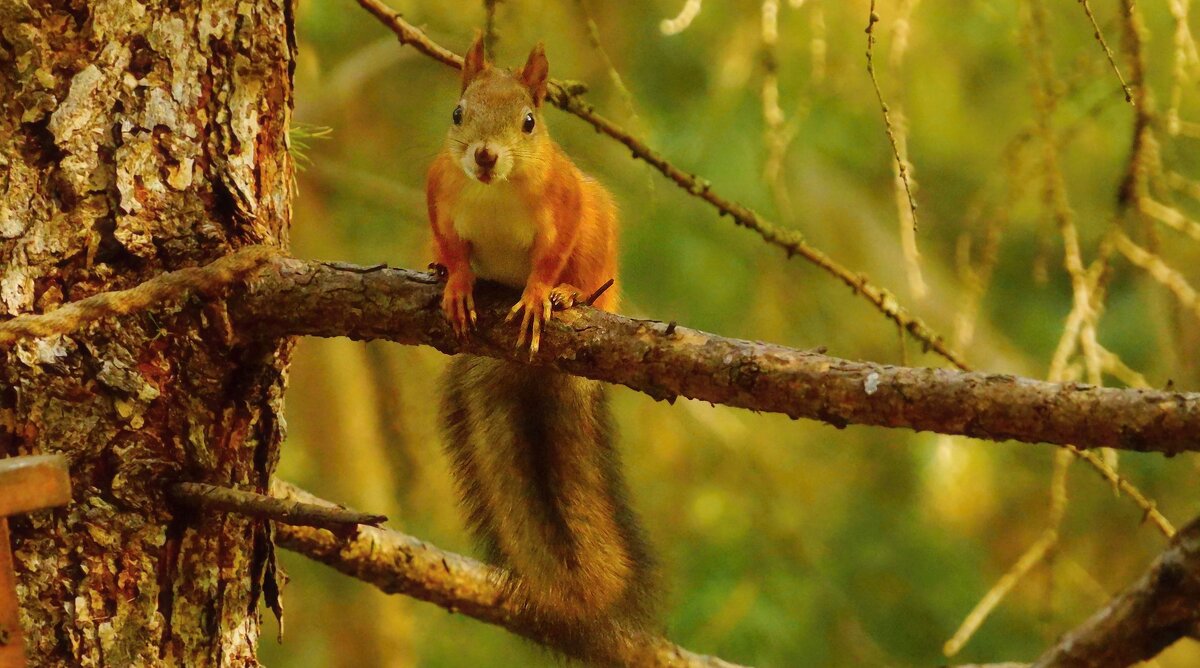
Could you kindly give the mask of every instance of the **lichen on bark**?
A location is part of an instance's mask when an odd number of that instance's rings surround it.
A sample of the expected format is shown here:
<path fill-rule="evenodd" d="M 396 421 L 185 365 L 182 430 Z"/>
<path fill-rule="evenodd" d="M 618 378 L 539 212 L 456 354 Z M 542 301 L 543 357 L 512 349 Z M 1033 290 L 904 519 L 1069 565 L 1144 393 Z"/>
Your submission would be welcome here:
<path fill-rule="evenodd" d="M 75 497 L 68 508 L 13 519 L 13 535 L 23 622 L 33 665 L 257 665 L 258 600 L 271 552 L 264 526 L 245 518 L 182 513 L 168 506 L 163 483 L 183 478 L 264 491 L 278 454 L 289 342 L 242 343 L 217 306 L 193 300 L 170 309 L 107 321 L 70 335 L 24 341 L 0 352 L 0 455 L 62 451 L 71 461 Z M 0 316 L 42 312 L 102 291 L 129 287 L 170 269 L 202 264 L 250 242 L 286 246 L 293 172 L 286 148 L 294 41 L 288 0 L 181 3 L 110 0 L 45 3 L 16 0 L 0 3 Z"/>

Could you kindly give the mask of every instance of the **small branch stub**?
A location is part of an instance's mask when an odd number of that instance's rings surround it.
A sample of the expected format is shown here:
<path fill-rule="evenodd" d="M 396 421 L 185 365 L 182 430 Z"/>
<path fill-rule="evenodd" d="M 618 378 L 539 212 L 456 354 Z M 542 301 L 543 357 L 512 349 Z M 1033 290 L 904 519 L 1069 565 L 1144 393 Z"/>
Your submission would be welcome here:
<path fill-rule="evenodd" d="M 170 489 L 171 498 L 182 505 L 197 509 L 207 509 L 235 513 L 292 525 L 328 529 L 332 531 L 344 531 L 361 525 L 376 526 L 386 521 L 387 517 L 383 515 L 362 513 L 331 505 L 318 505 L 285 498 L 277 498 L 252 492 L 194 482 L 183 482 L 174 484 Z"/>

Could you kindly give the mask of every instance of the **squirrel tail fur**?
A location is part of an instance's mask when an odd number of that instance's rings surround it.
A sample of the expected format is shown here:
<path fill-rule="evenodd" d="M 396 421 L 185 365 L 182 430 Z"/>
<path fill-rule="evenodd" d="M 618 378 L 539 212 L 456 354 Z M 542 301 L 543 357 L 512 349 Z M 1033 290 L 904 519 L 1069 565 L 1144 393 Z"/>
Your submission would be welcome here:
<path fill-rule="evenodd" d="M 611 638 L 596 637 L 612 625 L 643 630 L 653 618 L 654 566 L 640 528 L 627 502 L 604 389 L 599 383 L 556 372 L 488 358 L 459 355 L 449 365 L 442 415 L 452 467 L 470 526 L 487 551 L 490 560 L 510 572 L 503 583 L 506 593 L 521 606 L 542 632 L 550 634 L 587 656 Z"/>

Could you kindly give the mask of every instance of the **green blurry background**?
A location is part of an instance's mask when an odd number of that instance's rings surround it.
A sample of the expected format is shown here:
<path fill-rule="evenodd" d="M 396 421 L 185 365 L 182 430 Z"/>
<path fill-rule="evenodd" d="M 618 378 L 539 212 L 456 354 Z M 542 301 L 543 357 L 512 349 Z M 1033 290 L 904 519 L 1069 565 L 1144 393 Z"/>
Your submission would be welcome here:
<path fill-rule="evenodd" d="M 761 4 L 742 0 L 708 3 L 682 34 L 664 36 L 659 22 L 678 13 L 683 1 L 587 2 L 605 48 L 632 95 L 632 107 L 613 83 L 603 57 L 589 42 L 584 10 L 577 0 L 504 0 L 497 13 L 499 63 L 519 66 L 533 42 L 545 40 L 553 76 L 588 82 L 591 102 L 682 167 L 706 176 L 723 193 L 788 226 L 853 270 L 866 272 L 949 339 L 975 325 L 961 352 L 979 369 L 1044 377 L 1072 299 L 1058 232 L 1044 204 L 1040 144 L 1027 138 L 1035 123 L 1026 6 L 1006 0 L 881 1 L 875 56 L 880 82 L 896 121 L 904 123 L 918 188 L 920 267 L 929 292 L 915 295 L 905 269 L 890 150 L 865 64 L 867 1 L 779 3 L 779 101 L 793 135 L 774 190 L 765 178 Z M 1142 571 L 1165 542 L 1131 503 L 1078 462 L 1071 468 L 1067 515 L 1056 555 L 1020 582 L 959 656 L 947 662 L 940 649 L 968 612 L 1046 526 L 1053 449 L 857 427 L 845 429 L 682 400 L 672 406 L 617 387 L 612 391 L 630 487 L 661 561 L 669 591 L 663 610 L 669 637 L 692 650 L 764 666 L 927 666 L 970 661 L 1029 660 Z M 458 93 L 457 72 L 403 47 L 352 0 L 303 0 L 298 8 L 295 139 L 332 127 L 330 137 L 305 141 L 292 236 L 297 256 L 421 268 L 429 262 L 423 172 L 439 149 Z M 622 264 L 626 313 L 802 348 L 827 346 L 832 355 L 890 363 L 941 365 L 842 284 L 730 223 L 575 118 L 551 109 L 550 130 L 580 165 L 612 187 L 623 209 Z M 381 343 L 303 340 L 293 361 L 281 475 L 327 498 L 390 516 L 392 526 L 447 549 L 474 555 L 456 506 L 435 422 L 442 354 Z M 287 633 L 280 646 L 268 621 L 261 658 L 272 666 L 556 666 L 554 657 L 492 627 L 372 588 L 285 552 Z M 1133 114 L 1078 2 L 1046 3 L 1052 61 L 1060 79 L 1053 128 L 1059 134 L 1063 175 L 1088 262 L 1117 208 L 1116 192 L 1128 159 Z M 1198 389 L 1197 320 L 1156 283 L 1118 258 L 1099 341 L 1156 384 Z M 1200 458 L 1122 455 L 1119 468 L 1178 526 L 1200 513 Z M 461 53 L 484 18 L 481 2 L 392 1 L 392 5 L 439 42 Z M 1200 214 L 1196 128 L 1172 137 L 1160 122 L 1158 151 L 1175 180 L 1155 195 L 1194 220 Z M 1166 1 L 1138 2 L 1147 23 L 1150 81 L 1160 114 L 1171 104 L 1174 23 Z M 1154 231 L 1166 261 L 1200 284 L 1200 243 L 1161 225 Z M 1127 76 L 1117 2 L 1094 0 L 1096 15 Z M 996 269 L 973 319 L 969 285 L 993 238 Z M 1163 668 L 1200 665 L 1200 643 L 1182 642 L 1157 660 Z M 1181 118 L 1200 121 L 1193 66 L 1182 88 Z M 896 44 L 897 18 L 908 11 L 907 40 Z M 1140 241 L 1153 223 L 1133 221 Z"/>

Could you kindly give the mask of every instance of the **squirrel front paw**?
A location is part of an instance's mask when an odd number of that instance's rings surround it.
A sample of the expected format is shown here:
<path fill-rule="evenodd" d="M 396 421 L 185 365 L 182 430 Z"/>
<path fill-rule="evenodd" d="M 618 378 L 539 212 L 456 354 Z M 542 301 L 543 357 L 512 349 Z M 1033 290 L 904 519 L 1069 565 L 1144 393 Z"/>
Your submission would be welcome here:
<path fill-rule="evenodd" d="M 473 296 L 474 282 L 474 276 L 469 273 L 450 273 L 444 290 L 441 304 L 442 310 L 451 324 L 457 337 L 461 339 L 467 339 L 470 330 L 474 328 L 477 318 Z"/>
<path fill-rule="evenodd" d="M 545 324 L 551 319 L 553 310 L 565 310 L 583 301 L 584 297 L 577 287 L 567 284 L 561 284 L 553 288 L 542 285 L 527 285 L 520 301 L 512 307 L 505 322 L 513 321 L 519 314 L 523 314 L 516 347 L 523 347 L 528 339 L 531 360 L 539 349 L 541 334 Z"/>

